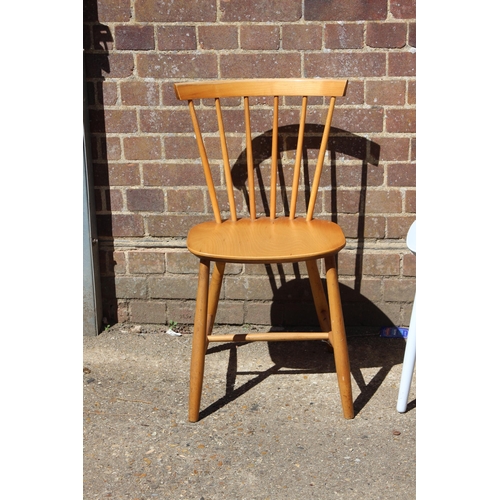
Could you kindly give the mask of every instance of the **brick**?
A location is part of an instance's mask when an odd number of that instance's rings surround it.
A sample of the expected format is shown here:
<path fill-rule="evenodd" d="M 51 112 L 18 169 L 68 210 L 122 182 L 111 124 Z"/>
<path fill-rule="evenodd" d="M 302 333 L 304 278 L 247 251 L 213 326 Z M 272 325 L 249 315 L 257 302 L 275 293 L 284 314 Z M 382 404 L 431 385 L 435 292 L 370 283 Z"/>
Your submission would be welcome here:
<path fill-rule="evenodd" d="M 192 132 L 192 123 L 189 114 L 184 111 L 159 109 L 157 110 L 140 110 L 140 123 L 141 131 L 145 133 L 179 133 Z"/>
<path fill-rule="evenodd" d="M 110 266 L 110 271 L 115 274 L 126 274 L 126 260 L 125 253 L 121 251 L 115 251 L 111 253 Z"/>
<path fill-rule="evenodd" d="M 183 277 L 152 277 L 148 280 L 150 297 L 153 298 L 178 299 L 195 299 L 197 290 L 197 278 L 193 276 L 194 277 L 181 276 Z"/>
<path fill-rule="evenodd" d="M 195 26 L 173 25 L 175 26 L 158 26 L 157 30 L 158 46 L 158 50 L 162 51 L 179 50 L 197 50 L 196 31 Z"/>
<path fill-rule="evenodd" d="M 274 25 L 242 25 L 240 28 L 240 34 L 241 48 L 244 50 L 278 50 L 280 46 L 280 31 L 278 26 Z"/>
<path fill-rule="evenodd" d="M 188 137 L 180 136 L 169 136 L 164 138 L 165 156 L 166 159 L 197 160 L 199 159 L 199 153 L 194 134 Z"/>
<path fill-rule="evenodd" d="M 268 279 L 257 277 L 244 277 L 230 278 L 230 277 L 226 279 L 225 288 L 226 296 L 233 299 L 248 300 L 269 300 L 273 298 L 273 291 Z"/>
<path fill-rule="evenodd" d="M 140 252 L 128 252 L 129 272 L 132 274 L 151 274 L 164 273 L 166 268 L 165 263 L 165 253 L 161 252 L 155 252 L 144 251 Z"/>
<path fill-rule="evenodd" d="M 384 111 L 382 108 L 360 109 L 350 109 L 342 108 L 335 111 L 333 118 L 333 125 L 341 129 L 347 130 L 351 133 L 367 133 L 382 132 L 383 128 L 384 115 Z"/>
<path fill-rule="evenodd" d="M 224 300 L 219 302 L 219 303 L 215 320 L 217 324 L 227 324 L 240 325 L 244 323 L 244 303 L 236 301 L 226 301 Z"/>
<path fill-rule="evenodd" d="M 120 83 L 121 99 L 122 104 L 126 106 L 155 106 L 159 105 L 159 88 L 158 84 L 154 82 L 134 81 L 125 81 Z"/>
<path fill-rule="evenodd" d="M 127 237 L 140 237 L 144 236 L 144 227 L 143 218 L 138 215 L 127 215 L 123 214 L 109 215 L 101 215 L 97 214 L 97 224 L 98 234 L 102 236 Z"/>
<path fill-rule="evenodd" d="M 411 225 L 415 219 L 414 217 L 406 217 L 392 216 L 387 218 L 387 237 L 390 238 L 406 239 L 407 234 L 409 229 Z"/>
<path fill-rule="evenodd" d="M 127 202 L 127 206 L 130 211 L 164 212 L 164 194 L 162 190 L 150 188 L 152 189 L 128 189 L 126 192 Z"/>
<path fill-rule="evenodd" d="M 364 25 L 351 23 L 343 24 L 327 24 L 325 27 L 325 48 L 330 49 L 359 49 L 364 47 Z"/>
<path fill-rule="evenodd" d="M 113 137 L 107 136 L 102 138 L 101 145 L 101 159 L 110 161 L 113 160 L 119 160 L 121 157 L 121 145 L 119 137 Z"/>
<path fill-rule="evenodd" d="M 405 280 L 399 280 L 389 279 L 383 281 L 383 296 L 385 301 L 394 302 L 413 302 L 415 294 L 415 281 L 407 279 Z"/>
<path fill-rule="evenodd" d="M 134 59 L 132 53 L 111 53 L 105 57 L 107 58 L 102 69 L 102 76 L 109 78 L 126 78 L 132 75 L 134 70 Z M 97 75 L 101 77 L 101 74 Z"/>
<path fill-rule="evenodd" d="M 221 21 L 226 22 L 236 21 L 237 22 L 272 22 L 274 23 L 286 21 L 297 21 L 301 18 L 302 12 L 302 0 L 255 0 L 251 3 L 246 0 L 233 0 L 229 2 L 221 2 L 220 6 L 221 14 Z"/>
<path fill-rule="evenodd" d="M 408 161 L 410 148 L 410 139 L 405 137 L 384 137 L 372 136 L 373 143 L 377 145 L 379 150 L 378 161 L 382 162 L 389 161 Z"/>
<path fill-rule="evenodd" d="M 347 187 L 366 186 L 379 186 L 383 184 L 384 180 L 384 173 L 383 168 L 365 164 L 363 165 L 341 165 L 337 166 L 336 171 L 337 182 L 339 186 Z"/>
<path fill-rule="evenodd" d="M 361 105 L 365 104 L 364 87 L 364 82 L 353 81 L 349 80 L 346 92 L 346 96 L 337 98 L 336 105 L 337 110 L 338 106 L 347 105 Z"/>
<path fill-rule="evenodd" d="M 135 0 L 135 13 L 136 21 L 141 22 L 216 22 L 217 10 L 216 0 L 198 0 L 195 2 L 180 2 L 177 0 Z"/>
<path fill-rule="evenodd" d="M 405 23 L 395 23 L 385 22 L 383 23 L 368 23 L 366 29 L 366 42 L 369 47 L 378 48 L 403 48 L 406 44 L 407 27 Z"/>
<path fill-rule="evenodd" d="M 416 276 L 416 257 L 414 254 L 410 253 L 403 256 L 403 267 L 402 272 L 403 276 L 413 277 Z"/>
<path fill-rule="evenodd" d="M 220 69 L 222 78 L 248 78 L 249 74 L 256 78 L 276 78 L 301 77 L 301 69 L 300 54 L 292 53 L 264 53 L 262 54 L 221 54 L 220 59 Z"/>
<path fill-rule="evenodd" d="M 407 99 L 409 105 L 415 105 L 416 103 L 416 81 L 411 79 L 408 83 Z"/>
<path fill-rule="evenodd" d="M 334 76 L 338 78 L 385 76 L 386 70 L 386 54 L 377 52 L 369 53 L 354 53 L 333 52 L 317 54 L 313 53 L 308 55 L 304 62 L 304 76 L 309 78 L 320 77 L 328 78 Z"/>
<path fill-rule="evenodd" d="M 282 29 L 282 42 L 284 50 L 321 50 L 322 42 L 322 27 L 318 25 L 284 25 Z"/>
<path fill-rule="evenodd" d="M 198 38 L 201 49 L 208 50 L 238 49 L 238 30 L 237 26 L 229 25 L 222 25 L 207 26 L 199 25 L 198 32 Z"/>
<path fill-rule="evenodd" d="M 381 300 L 382 296 L 382 289 L 383 281 L 379 278 L 363 278 L 359 283 L 355 282 L 358 280 L 352 279 L 348 280 L 342 279 L 342 299 L 347 302 L 362 302 L 368 300 L 376 302 Z"/>
<path fill-rule="evenodd" d="M 126 301 L 118 301 L 116 313 L 117 322 L 120 323 L 124 323 L 129 322 L 130 316 L 129 318 L 128 306 L 128 302 Z"/>
<path fill-rule="evenodd" d="M 366 208 L 365 206 L 366 213 L 401 213 L 402 209 L 402 197 L 400 192 L 393 190 L 388 191 L 384 190 L 367 190 L 366 197 Z"/>
<path fill-rule="evenodd" d="M 357 261 L 356 254 L 352 252 L 342 251 L 338 255 L 338 274 L 343 276 L 354 275 L 356 271 L 356 263 Z"/>
<path fill-rule="evenodd" d="M 159 137 L 140 136 L 138 137 L 125 137 L 123 140 L 124 155 L 127 160 L 153 160 L 161 158 L 161 141 Z"/>
<path fill-rule="evenodd" d="M 400 106 L 405 104 L 406 82 L 401 80 L 383 80 L 379 81 L 366 81 L 366 104 L 382 106 L 400 105 Z"/>
<path fill-rule="evenodd" d="M 123 196 L 121 191 L 116 189 L 105 190 L 106 209 L 113 212 L 122 211 L 124 204 Z"/>
<path fill-rule="evenodd" d="M 416 15 L 416 0 L 391 0 L 390 5 L 390 11 L 394 18 L 401 19 L 415 19 Z"/>
<path fill-rule="evenodd" d="M 405 199 L 404 208 L 405 212 L 412 213 L 416 213 L 416 191 L 414 190 L 406 190 L 405 195 Z"/>
<path fill-rule="evenodd" d="M 132 300 L 129 305 L 130 315 L 130 321 L 133 323 L 158 324 L 166 324 L 167 319 L 166 310 L 166 303 L 159 301 L 142 301 Z"/>
<path fill-rule="evenodd" d="M 188 251 L 167 252 L 167 270 L 169 273 L 182 274 L 197 274 L 199 266 L 199 259 Z"/>
<path fill-rule="evenodd" d="M 189 229 L 196 224 L 211 220 L 213 220 L 213 216 L 187 216 L 171 215 L 165 216 L 161 215 L 152 215 L 147 218 L 148 231 L 150 236 L 167 237 L 186 237 Z"/>
<path fill-rule="evenodd" d="M 104 111 L 105 128 L 102 132 L 113 133 L 130 133 L 137 132 L 137 119 L 135 110 L 108 110 L 110 109 Z"/>
<path fill-rule="evenodd" d="M 364 275 L 373 275 L 384 276 L 399 275 L 400 263 L 400 256 L 396 254 L 390 254 L 386 255 L 382 254 L 364 254 L 362 261 L 362 269 Z"/>
<path fill-rule="evenodd" d="M 169 212 L 177 212 L 196 213 L 205 212 L 205 205 L 203 193 L 199 189 L 169 190 L 167 196 L 167 204 Z"/>
<path fill-rule="evenodd" d="M 416 161 L 416 139 L 417 138 L 413 137 L 410 142 L 410 160 L 412 161 Z"/>
<path fill-rule="evenodd" d="M 278 312 L 274 310 L 274 317 L 271 319 L 271 308 L 276 305 L 271 302 L 252 302 L 246 304 L 246 310 L 244 320 L 245 323 L 259 325 L 271 325 L 269 324 L 280 325 L 283 323 L 283 311 Z"/>
<path fill-rule="evenodd" d="M 304 261 L 297 263 L 276 264 L 264 265 L 245 265 L 245 274 L 250 275 L 258 275 L 273 276 L 274 281 L 279 281 L 284 276 L 294 277 L 298 279 L 301 276 L 305 278 L 308 274 L 307 267 Z M 321 261 L 317 265 L 321 275 L 322 272 Z"/>
<path fill-rule="evenodd" d="M 168 320 L 176 321 L 180 323 L 187 324 L 194 324 L 195 306 L 195 300 L 178 301 L 170 300 L 168 302 Z"/>
<path fill-rule="evenodd" d="M 115 27 L 115 46 L 116 50 L 151 50 L 155 48 L 154 33 L 154 27 L 151 25 L 119 25 Z"/>
<path fill-rule="evenodd" d="M 388 76 L 416 76 L 416 53 L 412 52 L 400 52 L 398 53 L 388 53 Z"/>
<path fill-rule="evenodd" d="M 97 181 L 96 185 L 125 186 L 132 186 L 140 183 L 140 175 L 139 166 L 135 164 L 110 163 L 105 171 L 94 176 L 94 181 Z"/>
<path fill-rule="evenodd" d="M 217 78 L 218 74 L 216 54 L 197 54 L 147 53 L 139 53 L 137 56 L 137 72 L 139 77 L 144 78 L 159 78 L 163 79 L 168 78 L 202 78 L 204 79 Z"/>
<path fill-rule="evenodd" d="M 132 299 L 144 299 L 147 297 L 147 293 L 146 278 L 142 277 L 130 277 L 120 276 L 115 278 L 115 292 L 117 298 Z"/>
<path fill-rule="evenodd" d="M 175 94 L 173 83 L 166 83 L 161 85 L 161 94 L 162 104 L 165 106 L 184 106 L 187 113 L 188 111 L 187 102 L 178 100 Z"/>
<path fill-rule="evenodd" d="M 383 216 L 371 216 L 367 215 L 363 216 L 347 214 L 339 214 L 337 218 L 337 222 L 342 229 L 346 238 L 384 238 L 385 234 L 386 218 Z"/>
<path fill-rule="evenodd" d="M 387 167 L 387 186 L 397 186 L 416 187 L 416 164 L 392 164 Z"/>
<path fill-rule="evenodd" d="M 358 213 L 361 199 L 359 190 L 350 190 L 338 189 L 336 194 L 337 213 Z"/>
<path fill-rule="evenodd" d="M 183 164 L 179 165 L 165 164 L 146 164 L 143 166 L 144 186 L 173 186 L 177 187 L 192 186 L 197 186 L 204 185 L 205 181 L 202 167 L 198 164 Z M 217 178 L 217 184 L 219 183 Z"/>
<path fill-rule="evenodd" d="M 341 2 L 334 0 L 317 0 L 304 3 L 304 19 L 307 21 L 345 21 L 371 20 L 382 20 L 386 19 L 387 13 L 387 4 L 386 0 L 370 0 L 369 2 L 364 0 L 352 0 L 348 2 Z"/>
<path fill-rule="evenodd" d="M 97 82 L 97 93 L 99 102 L 106 106 L 113 106 L 117 104 L 118 96 L 118 91 L 116 82 L 103 81 L 105 82 Z"/>
<path fill-rule="evenodd" d="M 386 109 L 386 130 L 390 133 L 416 133 L 416 109 Z"/>
<path fill-rule="evenodd" d="M 101 22 L 125 22 L 129 20 L 131 16 L 130 5 L 130 0 L 96 0 L 98 17 L 99 18 L 91 19 L 95 21 L 99 20 Z M 94 2 L 90 2 L 90 5 L 94 4 Z M 84 5 L 88 4 L 89 2 L 85 2 Z"/>
<path fill-rule="evenodd" d="M 408 32 L 408 44 L 412 47 L 416 47 L 416 23 L 409 23 Z"/>

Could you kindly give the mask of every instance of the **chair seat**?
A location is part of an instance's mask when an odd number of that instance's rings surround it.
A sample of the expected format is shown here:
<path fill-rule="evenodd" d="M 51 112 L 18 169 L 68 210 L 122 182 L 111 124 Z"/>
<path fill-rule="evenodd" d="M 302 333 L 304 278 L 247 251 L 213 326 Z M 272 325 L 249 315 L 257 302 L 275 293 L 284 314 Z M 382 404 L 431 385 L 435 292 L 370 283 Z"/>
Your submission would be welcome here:
<path fill-rule="evenodd" d="M 213 221 L 202 223 L 195 226 L 189 231 L 187 239 L 187 246 L 190 252 L 199 257 L 217 261 L 240 263 L 254 263 L 297 262 L 312 259 L 317 259 L 339 251 L 346 245 L 345 237 L 340 227 L 334 222 L 314 219 L 308 222 L 303 218 L 296 218 L 292 220 L 287 217 L 273 219 L 266 217 L 253 220 L 246 218 L 235 221 L 227 220 L 220 223 Z"/>

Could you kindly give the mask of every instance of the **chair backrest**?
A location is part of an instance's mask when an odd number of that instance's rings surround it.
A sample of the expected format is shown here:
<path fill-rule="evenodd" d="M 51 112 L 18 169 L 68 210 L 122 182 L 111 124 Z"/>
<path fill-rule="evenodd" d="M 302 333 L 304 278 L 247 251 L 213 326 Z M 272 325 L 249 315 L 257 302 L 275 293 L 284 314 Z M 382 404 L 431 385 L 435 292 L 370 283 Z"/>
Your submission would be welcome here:
<path fill-rule="evenodd" d="M 248 208 L 250 219 L 257 219 L 254 171 L 254 156 L 250 109 L 255 107 L 259 111 L 263 102 L 256 98 L 269 97 L 272 101 L 271 168 L 270 179 L 270 200 L 268 210 L 270 219 L 277 218 L 277 203 L 278 187 L 279 141 L 280 105 L 284 104 L 284 98 L 301 99 L 291 193 L 288 216 L 292 219 L 296 216 L 298 195 L 309 97 L 328 97 L 328 109 L 324 123 L 315 171 L 310 188 L 306 219 L 312 219 L 326 152 L 336 98 L 345 95 L 348 80 L 318 79 L 245 79 L 243 80 L 216 80 L 180 83 L 174 85 L 177 98 L 181 100 L 187 100 L 202 163 L 215 220 L 221 223 L 222 217 L 208 157 L 194 101 L 201 99 L 214 99 L 218 131 L 222 153 L 223 167 L 231 220 L 236 221 L 238 217 L 229 155 L 228 140 L 224 123 L 221 99 L 238 97 L 243 98 L 243 114 L 248 185 Z M 234 110 L 234 101 L 230 109 Z"/>

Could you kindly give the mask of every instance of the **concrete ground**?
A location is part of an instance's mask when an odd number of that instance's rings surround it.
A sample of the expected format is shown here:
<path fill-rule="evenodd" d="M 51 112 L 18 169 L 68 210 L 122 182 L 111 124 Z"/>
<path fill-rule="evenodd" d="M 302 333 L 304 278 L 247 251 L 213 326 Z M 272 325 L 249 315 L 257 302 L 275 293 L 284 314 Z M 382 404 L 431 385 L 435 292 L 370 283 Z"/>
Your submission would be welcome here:
<path fill-rule="evenodd" d="M 416 498 L 416 422 L 415 375 L 406 414 L 397 413 L 396 406 L 405 340 L 380 338 L 376 332 L 348 332 L 348 337 L 356 415 L 353 420 L 345 420 L 342 415 L 332 352 L 324 342 L 210 344 L 206 361 L 201 420 L 197 423 L 187 422 L 187 409 L 191 336 L 187 331 L 180 338 L 145 328 L 134 332 L 118 324 L 99 336 L 84 338 L 84 499 L 114 499 L 271 500 L 333 499 L 400 500 Z"/>

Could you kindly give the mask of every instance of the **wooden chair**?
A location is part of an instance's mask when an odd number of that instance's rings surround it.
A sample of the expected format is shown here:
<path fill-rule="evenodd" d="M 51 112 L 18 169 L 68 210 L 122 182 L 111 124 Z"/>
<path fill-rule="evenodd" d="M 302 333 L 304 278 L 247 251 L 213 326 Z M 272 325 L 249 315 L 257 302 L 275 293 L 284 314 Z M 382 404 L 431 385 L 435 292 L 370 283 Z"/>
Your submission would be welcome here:
<path fill-rule="evenodd" d="M 249 79 L 245 80 L 217 80 L 174 84 L 177 99 L 187 100 L 215 219 L 190 228 L 187 239 L 188 250 L 200 259 L 190 374 L 189 421 L 196 422 L 199 416 L 206 350 L 210 342 L 280 341 L 328 340 L 332 344 L 344 417 L 350 419 L 354 417 L 349 360 L 337 276 L 336 255 L 345 245 L 345 237 L 340 227 L 334 222 L 312 218 L 328 141 L 336 97 L 345 95 L 347 81 L 327 79 Z M 225 267 L 226 263 L 263 264 L 305 262 L 320 326 L 322 332 L 276 332 L 221 335 L 212 334 Z M 273 104 L 270 201 L 267 216 L 257 216 L 251 124 L 251 104 L 267 95 Z M 249 214 L 242 218 L 237 214 L 228 144 L 224 125 L 221 98 L 242 98 L 246 151 Z M 300 111 L 289 213 L 285 215 L 277 213 L 278 184 L 279 142 L 279 107 L 284 98 L 299 101 Z M 321 143 L 305 216 L 296 216 L 308 100 L 312 96 L 326 97 L 329 105 L 321 138 Z M 194 100 L 214 100 L 222 154 L 224 175 L 229 206 L 228 219 L 222 216 L 205 144 Z M 323 288 L 317 263 L 320 258 L 325 260 L 327 296 Z M 209 276 L 211 262 L 215 262 L 211 280 Z M 204 114 L 209 109 L 207 101 L 203 101 Z"/>

